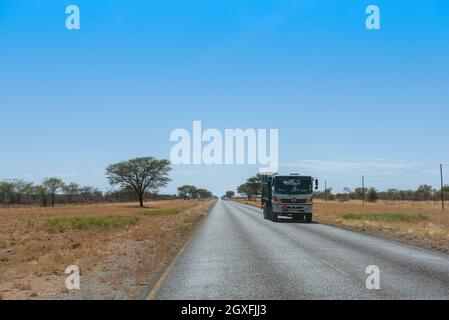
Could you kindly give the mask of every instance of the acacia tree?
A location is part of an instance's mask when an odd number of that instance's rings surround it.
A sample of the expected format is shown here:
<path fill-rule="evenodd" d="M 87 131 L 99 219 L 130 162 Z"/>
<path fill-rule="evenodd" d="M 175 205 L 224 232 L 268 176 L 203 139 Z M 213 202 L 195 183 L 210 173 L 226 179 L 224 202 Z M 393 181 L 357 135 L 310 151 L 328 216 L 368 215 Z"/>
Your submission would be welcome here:
<path fill-rule="evenodd" d="M 35 187 L 35 196 L 40 200 L 42 208 L 47 206 L 48 198 L 48 192 L 47 188 L 43 185 L 40 185 Z"/>
<path fill-rule="evenodd" d="M 252 193 L 247 183 L 243 184 L 242 184 L 237 187 L 237 192 L 240 194 L 244 195 L 250 200 L 252 196 Z"/>
<path fill-rule="evenodd" d="M 189 185 L 184 185 L 179 187 L 178 186 L 178 191 L 179 197 L 180 197 L 185 200 L 186 199 L 190 199 L 194 197 L 197 191 L 197 189 L 195 186 Z"/>
<path fill-rule="evenodd" d="M 1 182 L 0 180 L 0 200 L 4 205 L 7 204 L 12 204 L 14 201 L 14 184 L 10 182 Z"/>
<path fill-rule="evenodd" d="M 376 189 L 372 187 L 370 188 L 369 188 L 367 196 L 367 200 L 370 202 L 376 202 L 378 199 L 378 194 Z"/>
<path fill-rule="evenodd" d="M 178 188 L 178 196 L 184 200 L 189 199 L 206 199 L 211 197 L 213 193 L 206 189 L 200 188 L 198 188 L 192 185 L 183 185 L 179 187 Z"/>
<path fill-rule="evenodd" d="M 197 189 L 198 195 L 199 193 L 199 198 L 202 199 L 206 199 L 211 197 L 212 196 L 212 192 L 208 191 L 210 190 L 199 188 L 201 189 Z"/>
<path fill-rule="evenodd" d="M 94 187 L 90 186 L 83 186 L 79 188 L 79 192 L 82 197 L 82 199 L 84 202 L 88 202 L 89 198 L 90 198 L 94 191 Z"/>
<path fill-rule="evenodd" d="M 233 198 L 235 196 L 235 192 L 233 191 L 226 191 L 225 195 L 226 195 L 227 198 Z"/>
<path fill-rule="evenodd" d="M 63 188 L 64 184 L 64 182 L 60 179 L 55 177 L 51 177 L 44 180 L 42 185 L 48 192 L 50 196 L 51 206 L 54 207 L 55 205 L 56 198 L 56 194 Z"/>
<path fill-rule="evenodd" d="M 27 194 L 31 191 L 33 184 L 20 179 L 18 180 L 14 180 L 12 184 L 13 184 L 13 189 L 12 198 L 13 196 L 12 202 L 16 204 L 21 204 L 21 203 L 23 196 Z"/>
<path fill-rule="evenodd" d="M 254 176 L 247 179 L 246 183 L 242 184 L 238 186 L 237 191 L 239 194 L 243 194 L 247 196 L 248 200 L 251 200 L 253 196 L 260 194 L 261 190 L 261 176 L 259 173 Z"/>
<path fill-rule="evenodd" d="M 252 195 L 257 195 L 261 193 L 261 176 L 258 172 L 255 176 L 248 178 L 246 183 L 248 187 L 248 188 Z"/>
<path fill-rule="evenodd" d="M 109 165 L 106 169 L 106 177 L 111 185 L 118 185 L 123 188 L 130 187 L 135 191 L 139 199 L 140 207 L 143 207 L 145 193 L 151 191 L 156 191 L 160 188 L 166 186 L 170 180 L 168 176 L 169 171 L 171 170 L 169 161 L 164 159 L 163 160 L 159 160 L 152 157 L 141 157 Z"/>
<path fill-rule="evenodd" d="M 415 193 L 415 200 L 427 200 L 431 199 L 432 195 L 434 192 L 432 186 L 424 184 L 419 186 Z"/>
<path fill-rule="evenodd" d="M 65 185 L 64 185 L 62 189 L 67 199 L 68 203 L 73 204 L 76 202 L 76 197 L 79 193 L 80 191 L 80 187 L 78 184 L 74 183 L 70 183 Z"/>

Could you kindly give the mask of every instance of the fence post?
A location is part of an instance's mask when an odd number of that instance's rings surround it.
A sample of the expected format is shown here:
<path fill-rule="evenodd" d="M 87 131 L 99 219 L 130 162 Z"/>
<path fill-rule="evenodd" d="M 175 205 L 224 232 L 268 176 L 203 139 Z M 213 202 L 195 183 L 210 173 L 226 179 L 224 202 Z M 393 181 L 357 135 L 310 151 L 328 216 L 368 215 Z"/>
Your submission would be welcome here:
<path fill-rule="evenodd" d="M 363 205 L 365 205 L 365 190 L 364 179 L 364 175 L 362 175 L 362 186 L 363 198 L 362 196 L 363 200 Z"/>
<path fill-rule="evenodd" d="M 441 163 L 440 165 L 440 173 L 441 189 L 441 198 L 442 210 L 444 210 L 445 209 L 444 204 L 444 190 L 443 173 L 443 167 Z"/>
<path fill-rule="evenodd" d="M 325 179 L 325 187 L 324 192 L 325 202 L 327 202 L 327 182 Z"/>

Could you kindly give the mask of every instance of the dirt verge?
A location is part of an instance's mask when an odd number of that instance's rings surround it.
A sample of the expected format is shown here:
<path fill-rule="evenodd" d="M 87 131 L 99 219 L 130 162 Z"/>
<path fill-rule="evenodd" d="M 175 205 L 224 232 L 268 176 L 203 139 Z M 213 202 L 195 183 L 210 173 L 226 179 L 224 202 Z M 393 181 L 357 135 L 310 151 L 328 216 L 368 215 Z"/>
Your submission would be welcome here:
<path fill-rule="evenodd" d="M 92 205 L 49 208 L 26 207 L 0 208 L 0 299 L 129 299 L 142 298 L 147 290 L 147 286 L 168 261 L 183 245 L 190 236 L 198 222 L 208 213 L 215 201 L 176 200 L 147 202 L 145 208 L 140 208 L 133 203 Z M 67 276 L 65 268 L 74 264 L 80 268 L 80 290 L 67 290 L 65 283 Z"/>

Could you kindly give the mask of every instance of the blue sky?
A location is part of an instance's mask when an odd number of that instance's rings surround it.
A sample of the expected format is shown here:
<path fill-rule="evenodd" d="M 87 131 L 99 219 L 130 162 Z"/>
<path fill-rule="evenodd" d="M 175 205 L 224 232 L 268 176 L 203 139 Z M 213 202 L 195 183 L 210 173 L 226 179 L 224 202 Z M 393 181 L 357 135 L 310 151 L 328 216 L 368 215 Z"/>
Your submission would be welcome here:
<path fill-rule="evenodd" d="M 48 176 L 59 176 L 66 180 L 108 189 L 103 169 L 111 163 L 139 156 L 169 157 L 171 147 L 170 132 L 177 128 L 191 129 L 193 120 L 201 120 L 204 128 L 279 128 L 279 150 L 280 172 L 298 172 L 326 179 L 335 190 L 358 186 L 361 174 L 367 175 L 367 184 L 379 188 L 413 188 L 423 183 L 439 186 L 438 163 L 449 163 L 447 136 L 449 89 L 449 1 L 416 1 L 305 1 L 230 0 L 160 1 L 78 0 L 64 1 L 0 0 L 0 105 L 1 125 L 0 178 L 22 178 L 38 182 Z M 218 195 L 235 187 L 259 169 L 255 165 L 229 166 L 182 165 L 173 167 L 172 182 L 164 192 L 175 192 L 177 185 L 188 183 L 211 189 Z M 71 4 L 79 5 L 81 13 L 81 30 L 69 31 L 65 28 L 65 7 Z M 366 30 L 364 9 L 370 4 L 379 5 L 381 12 L 381 30 Z"/>

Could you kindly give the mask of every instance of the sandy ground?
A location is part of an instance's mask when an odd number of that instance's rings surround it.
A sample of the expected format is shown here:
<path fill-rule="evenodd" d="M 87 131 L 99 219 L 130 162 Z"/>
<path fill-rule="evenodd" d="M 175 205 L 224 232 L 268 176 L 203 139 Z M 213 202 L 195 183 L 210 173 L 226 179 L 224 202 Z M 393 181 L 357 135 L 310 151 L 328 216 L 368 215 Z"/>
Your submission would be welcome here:
<path fill-rule="evenodd" d="M 423 247 L 445 253 L 449 253 L 449 210 L 441 211 L 441 203 L 430 201 L 379 201 L 375 203 L 366 203 L 365 205 L 360 201 L 349 201 L 345 202 L 333 201 L 324 202 L 315 200 L 314 207 L 314 220 L 320 223 L 328 224 L 359 231 L 399 241 L 405 243 Z M 396 214 L 400 213 L 413 214 L 424 214 L 428 219 L 421 221 L 378 221 L 356 220 L 343 219 L 343 216 L 348 213 L 363 214 Z M 239 199 L 233 200 L 255 206 L 260 208 L 260 201 L 250 201 Z"/>
<path fill-rule="evenodd" d="M 197 224 L 213 205 L 214 201 L 189 201 L 178 200 L 146 202 L 146 208 L 141 209 L 133 203 L 121 204 L 109 204 L 46 208 L 28 207 L 0 208 L 0 299 L 136 299 L 143 298 L 148 288 L 171 258 L 190 236 Z M 74 229 L 69 227 L 63 229 L 50 227 L 45 223 L 49 218 L 72 217 L 140 217 L 137 224 L 117 227 L 94 227 L 83 230 Z M 68 265 L 77 265 L 81 272 L 80 290 L 68 290 L 65 285 L 66 276 L 65 270 Z M 177 209 L 180 213 L 169 215 L 142 216 L 143 211 Z"/>

